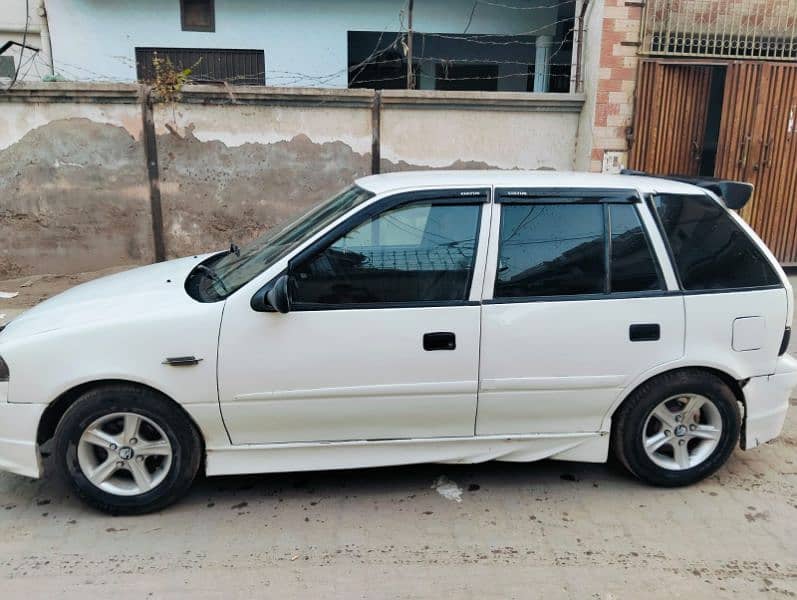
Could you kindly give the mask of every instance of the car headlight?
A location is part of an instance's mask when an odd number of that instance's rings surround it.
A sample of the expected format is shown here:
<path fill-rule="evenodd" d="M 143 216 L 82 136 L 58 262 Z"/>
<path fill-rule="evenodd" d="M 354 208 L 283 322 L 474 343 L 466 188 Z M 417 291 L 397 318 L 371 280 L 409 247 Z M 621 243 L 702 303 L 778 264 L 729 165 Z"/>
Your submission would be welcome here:
<path fill-rule="evenodd" d="M 0 382 L 7 382 L 9 379 L 9 370 L 8 366 L 5 362 L 1 356 L 0 358 Z"/>

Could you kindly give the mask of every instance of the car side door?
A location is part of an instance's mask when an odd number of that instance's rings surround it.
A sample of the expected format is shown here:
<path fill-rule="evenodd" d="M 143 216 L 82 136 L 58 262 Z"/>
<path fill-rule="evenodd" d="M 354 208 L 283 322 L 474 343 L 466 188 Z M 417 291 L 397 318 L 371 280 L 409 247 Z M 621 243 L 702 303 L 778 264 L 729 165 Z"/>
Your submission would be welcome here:
<path fill-rule="evenodd" d="M 249 299 L 230 298 L 224 314 L 219 345 L 219 396 L 224 422 L 234 444 L 251 444 L 473 436 L 477 401 L 481 285 L 485 257 L 489 210 L 489 190 L 457 189 L 399 194 L 375 201 L 290 259 L 286 271 L 291 299 L 289 313 L 257 312 L 249 306 Z"/>
<path fill-rule="evenodd" d="M 496 190 L 482 321 L 480 383 L 477 434 L 570 433 L 600 431 L 608 411 L 627 385 L 648 370 L 682 356 L 684 346 L 684 304 L 671 271 L 665 276 L 652 248 L 648 233 L 655 225 L 635 190 L 559 189 Z"/>

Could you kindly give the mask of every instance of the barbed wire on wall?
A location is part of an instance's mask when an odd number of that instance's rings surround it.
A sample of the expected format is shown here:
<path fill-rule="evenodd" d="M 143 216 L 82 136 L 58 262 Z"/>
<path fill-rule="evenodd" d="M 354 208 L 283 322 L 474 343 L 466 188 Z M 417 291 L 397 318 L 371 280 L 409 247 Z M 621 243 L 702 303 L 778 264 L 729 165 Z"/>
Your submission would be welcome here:
<path fill-rule="evenodd" d="M 191 83 L 200 84 L 216 84 L 225 82 L 232 85 L 268 76 L 268 85 L 283 87 L 298 85 L 309 87 L 322 87 L 327 85 L 333 80 L 348 70 L 343 68 L 341 71 L 322 76 L 296 72 L 276 70 L 268 70 L 242 73 L 238 75 L 227 77 L 222 80 L 217 78 L 195 75 L 191 77 Z M 75 65 L 56 60 L 54 63 L 59 74 L 66 75 L 68 79 L 109 83 L 115 83 L 127 81 L 114 76 L 100 74 Z M 439 64 L 443 66 L 450 66 L 460 64 L 473 64 L 529 66 L 529 62 L 515 61 L 444 59 L 432 57 L 417 58 L 418 69 L 423 69 L 430 64 Z M 480 76 L 443 77 L 446 81 L 493 80 L 526 77 L 529 73 L 510 73 L 505 75 Z M 399 76 L 356 80 L 356 84 L 381 83 L 405 80 L 406 75 Z M 33 67 L 38 74 L 38 62 L 41 61 L 41 66 L 46 67 L 45 61 L 36 55 L 29 58 L 26 64 L 29 71 Z M 391 64 L 397 66 L 403 64 L 403 59 L 392 59 L 369 63 L 375 65 L 386 65 Z M 572 68 L 571 62 L 549 62 L 548 67 Z M 571 80 L 571 74 L 549 73 L 548 77 Z M 86 73 L 92 77 L 85 77 Z"/>
<path fill-rule="evenodd" d="M 529 11 L 558 8 L 570 4 L 575 4 L 577 0 L 561 0 L 553 4 L 533 6 L 522 6 L 512 5 L 496 2 L 492 2 L 488 0 L 475 0 L 475 3 L 478 4 L 506 9 L 522 11 Z"/>

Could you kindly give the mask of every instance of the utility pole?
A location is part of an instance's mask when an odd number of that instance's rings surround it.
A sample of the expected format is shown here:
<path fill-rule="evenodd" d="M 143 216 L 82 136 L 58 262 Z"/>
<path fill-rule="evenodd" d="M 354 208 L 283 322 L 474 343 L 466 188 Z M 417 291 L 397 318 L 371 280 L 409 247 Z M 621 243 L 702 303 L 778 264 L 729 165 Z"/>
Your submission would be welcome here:
<path fill-rule="evenodd" d="M 407 89 L 411 90 L 415 88 L 413 68 L 413 18 L 414 0 L 409 0 L 408 7 L 408 22 L 407 47 Z"/>

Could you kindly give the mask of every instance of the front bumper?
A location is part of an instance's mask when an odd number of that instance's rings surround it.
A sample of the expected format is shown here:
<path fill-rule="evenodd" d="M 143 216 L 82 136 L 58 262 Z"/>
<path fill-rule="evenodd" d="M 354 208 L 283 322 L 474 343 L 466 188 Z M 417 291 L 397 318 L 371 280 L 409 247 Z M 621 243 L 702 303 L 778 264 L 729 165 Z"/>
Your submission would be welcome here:
<path fill-rule="evenodd" d="M 6 471 L 34 478 L 41 477 L 41 465 L 37 445 L 37 431 L 40 418 L 46 407 L 44 404 L 9 404 L 7 396 L 9 384 L 3 381 L 0 385 L 0 471 Z"/>
<path fill-rule="evenodd" d="M 751 378 L 743 390 L 746 402 L 746 412 L 742 440 L 742 448 L 747 449 L 754 448 L 777 437 L 780 433 L 784 424 L 792 392 L 797 385 L 797 359 L 789 355 L 779 357 L 774 375 Z"/>

